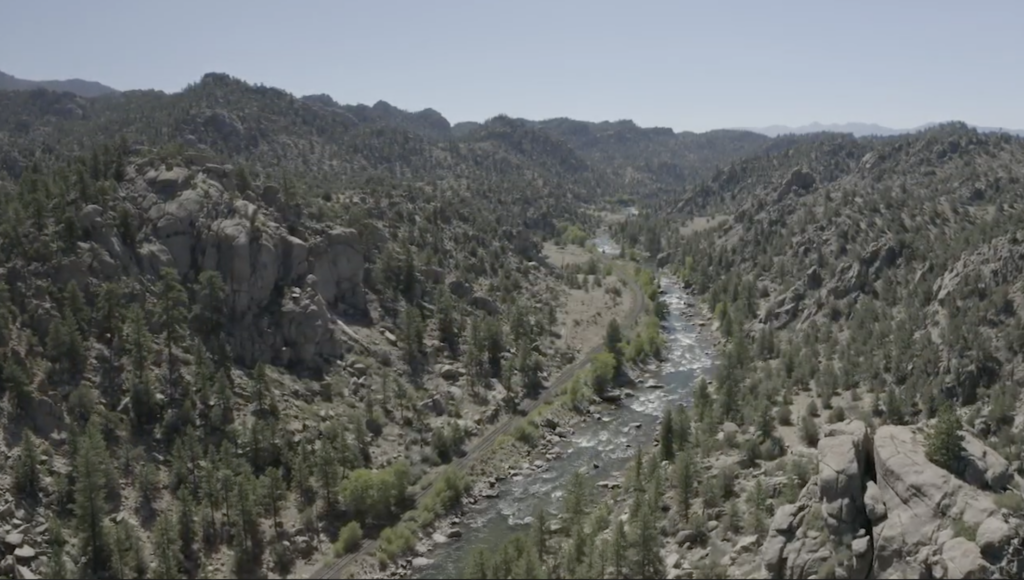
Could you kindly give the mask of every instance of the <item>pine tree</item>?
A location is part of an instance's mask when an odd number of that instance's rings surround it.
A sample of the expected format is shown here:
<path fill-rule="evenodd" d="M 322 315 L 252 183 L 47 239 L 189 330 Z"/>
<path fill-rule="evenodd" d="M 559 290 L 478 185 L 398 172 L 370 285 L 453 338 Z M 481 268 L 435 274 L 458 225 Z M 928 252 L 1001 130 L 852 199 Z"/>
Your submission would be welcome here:
<path fill-rule="evenodd" d="M 422 318 L 418 309 L 413 306 L 408 306 L 402 311 L 401 330 L 401 342 L 403 346 L 403 356 L 412 376 L 419 376 L 424 337 L 424 332 Z"/>
<path fill-rule="evenodd" d="M 658 517 L 661 511 L 656 511 L 652 505 L 652 501 L 645 497 L 642 501 L 637 502 L 635 511 L 631 513 L 631 528 L 632 534 L 630 540 L 634 553 L 631 573 L 634 578 L 664 578 L 664 563 L 660 554 L 661 540 L 658 529 L 659 524 Z"/>
<path fill-rule="evenodd" d="M 626 534 L 624 522 L 620 519 L 616 518 L 611 537 L 611 569 L 613 578 L 626 578 L 625 574 L 629 563 L 628 553 L 629 545 L 629 540 Z"/>
<path fill-rule="evenodd" d="M 49 542 L 51 553 L 43 576 L 48 579 L 61 580 L 65 580 L 72 577 L 67 565 L 65 557 L 65 548 L 66 540 L 64 536 L 62 527 L 59 520 L 52 517 L 49 523 L 50 538 Z"/>
<path fill-rule="evenodd" d="M 182 579 L 181 568 L 181 556 L 175 532 L 174 513 L 166 512 L 159 516 L 155 525 L 153 535 L 153 546 L 154 558 L 152 570 L 153 578 L 168 579 Z"/>
<path fill-rule="evenodd" d="M 622 332 L 617 318 L 612 318 L 606 326 L 605 341 L 605 350 L 613 355 L 615 362 L 615 371 L 617 375 L 620 372 L 623 359 L 622 345 L 623 339 Z"/>
<path fill-rule="evenodd" d="M 320 489 L 320 493 L 325 513 L 328 514 L 333 513 L 337 505 L 335 491 L 340 482 L 338 470 L 338 458 L 334 450 L 325 437 L 317 451 L 315 461 L 316 476 Z"/>
<path fill-rule="evenodd" d="M 547 552 L 547 543 L 548 539 L 547 528 L 547 511 L 542 506 L 538 505 L 535 509 L 529 532 L 530 542 L 535 550 L 542 556 Z"/>
<path fill-rule="evenodd" d="M 906 423 L 906 416 L 904 404 L 901 398 L 894 387 L 890 386 L 885 393 L 885 401 L 884 405 L 886 422 L 893 425 L 902 425 Z M 877 402 L 877 397 L 874 398 Z"/>
<path fill-rule="evenodd" d="M 500 377 L 503 361 L 502 357 L 506 350 L 506 344 L 502 326 L 500 320 L 496 317 L 492 316 L 488 316 L 483 319 L 483 328 L 485 340 L 485 348 L 489 370 L 487 378 L 496 377 Z"/>
<path fill-rule="evenodd" d="M 106 533 L 105 520 L 109 507 L 106 500 L 109 487 L 109 473 L 106 461 L 108 453 L 101 434 L 98 420 L 94 419 L 89 422 L 83 436 L 77 445 L 75 465 L 76 469 L 75 498 L 74 509 L 76 517 L 80 547 L 79 552 L 83 557 L 81 574 L 91 578 L 100 576 L 110 569 L 111 559 Z"/>
<path fill-rule="evenodd" d="M 155 469 L 150 462 L 146 461 L 140 465 L 137 474 L 136 482 L 139 493 L 139 498 L 142 508 L 145 510 L 151 509 L 155 504 L 159 491 L 159 486 Z"/>
<path fill-rule="evenodd" d="M 160 410 L 153 386 L 152 375 L 150 369 L 152 349 L 152 337 L 148 331 L 147 324 L 143 310 L 137 306 L 133 306 L 129 309 L 125 324 L 125 333 L 127 337 L 127 346 L 128 368 L 127 377 L 130 387 L 130 403 L 133 417 L 138 426 L 143 427 L 152 425 L 158 421 Z"/>
<path fill-rule="evenodd" d="M 800 436 L 807 445 L 812 446 L 816 446 L 819 438 L 819 430 L 812 414 L 809 409 L 801 416 L 800 432 Z"/>
<path fill-rule="evenodd" d="M 279 410 L 276 399 L 274 390 L 270 384 L 267 368 L 265 364 L 260 361 L 255 368 L 251 384 L 252 398 L 256 406 L 256 412 L 261 415 L 268 414 L 275 417 L 279 414 Z"/>
<path fill-rule="evenodd" d="M 338 440 L 340 457 L 342 458 L 343 476 L 344 470 L 370 465 L 372 461 L 370 435 L 366 426 L 366 419 L 360 412 L 354 412 L 352 418 L 352 439 L 355 446 L 355 455 L 351 453 L 347 439 L 344 435 Z"/>
<path fill-rule="evenodd" d="M 262 531 L 260 525 L 257 482 L 251 472 L 245 470 L 237 477 L 234 492 L 235 517 L 232 526 L 234 531 L 236 555 L 247 561 L 259 554 L 263 546 L 262 537 Z"/>
<path fill-rule="evenodd" d="M 277 468 L 269 468 L 260 479 L 266 500 L 275 530 L 276 530 L 280 522 L 280 513 L 287 498 L 287 489 L 280 472 Z"/>
<path fill-rule="evenodd" d="M 964 438 L 961 432 L 962 424 L 953 407 L 948 403 L 944 403 L 940 408 L 934 424 L 928 432 L 925 439 L 925 449 L 926 457 L 934 464 L 958 476 L 962 470 L 962 466 L 964 450 L 963 443 Z"/>
<path fill-rule="evenodd" d="M 46 342 L 47 352 L 58 377 L 66 380 L 70 380 L 80 376 L 85 370 L 87 360 L 85 343 L 80 332 L 78 323 L 70 312 L 65 308 L 61 318 L 51 323 Z"/>
<path fill-rule="evenodd" d="M 313 470 L 311 463 L 309 450 L 307 446 L 301 445 L 295 454 L 293 463 L 290 470 L 291 482 L 291 487 L 298 502 L 299 511 L 315 502 L 316 498 L 316 491 L 313 485 Z"/>
<path fill-rule="evenodd" d="M 218 514 L 222 506 L 222 499 L 218 491 L 217 470 L 214 466 L 216 457 L 210 457 L 202 473 L 200 492 L 200 525 L 202 538 L 205 545 L 212 546 L 219 540 Z"/>
<path fill-rule="evenodd" d="M 691 511 L 692 503 L 695 497 L 698 483 L 697 468 L 693 454 L 689 448 L 678 454 L 675 467 L 677 498 L 679 505 L 680 516 L 684 521 L 688 521 Z"/>
<path fill-rule="evenodd" d="M 114 570 L 117 578 L 144 578 L 149 566 L 142 545 L 142 540 L 137 529 L 133 523 L 125 519 L 117 523 L 114 529 L 115 543 L 113 549 Z"/>
<path fill-rule="evenodd" d="M 12 405 L 22 410 L 28 409 L 33 397 L 33 393 L 28 370 L 24 367 L 24 363 L 18 357 L 11 357 L 6 361 L 2 362 L 2 374 L 0 380 L 0 387 L 6 390 L 12 401 Z"/>
<path fill-rule="evenodd" d="M 471 552 L 468 563 L 462 578 L 471 579 L 487 580 L 494 577 L 490 575 L 491 567 L 487 548 L 478 547 Z"/>
<path fill-rule="evenodd" d="M 11 330 L 16 313 L 12 306 L 9 287 L 4 282 L 0 281 L 0 348 L 5 348 L 9 346 L 11 338 Z"/>
<path fill-rule="evenodd" d="M 694 395 L 693 407 L 697 424 L 703 424 L 708 420 L 713 410 L 713 400 L 707 383 L 702 375 L 697 382 Z"/>
<path fill-rule="evenodd" d="M 671 406 L 667 405 L 663 412 L 659 429 L 659 449 L 662 460 L 667 461 L 673 461 L 675 454 L 674 417 Z"/>
<path fill-rule="evenodd" d="M 770 509 L 769 499 L 765 488 L 762 479 L 757 478 L 745 497 L 748 511 L 748 531 L 761 537 L 765 536 L 768 527 L 767 514 Z"/>
<path fill-rule="evenodd" d="M 518 347 L 517 368 L 521 378 L 521 383 L 524 390 L 531 396 L 537 396 L 544 387 L 541 375 L 543 369 L 542 364 L 539 358 L 532 350 L 529 343 L 524 340 Z M 504 373 L 504 367 L 510 365 L 502 365 L 500 372 Z"/>
<path fill-rule="evenodd" d="M 589 487 L 585 477 L 580 471 L 574 471 L 571 475 L 565 491 L 564 500 L 564 512 L 567 518 L 567 525 L 571 528 L 581 522 L 589 506 Z"/>
<path fill-rule="evenodd" d="M 42 487 L 42 474 L 39 466 L 41 457 L 36 438 L 30 433 L 25 431 L 17 459 L 14 465 L 14 490 L 29 499 L 35 500 L 39 498 Z"/>
<path fill-rule="evenodd" d="M 91 324 L 91 316 L 77 283 L 70 281 L 65 288 L 64 295 L 64 310 L 68 314 L 69 320 L 74 322 L 74 327 L 78 332 L 80 336 L 88 336 Z"/>
<path fill-rule="evenodd" d="M 442 284 L 437 287 L 436 312 L 437 327 L 440 342 L 446 345 L 451 353 L 456 354 L 459 352 L 459 323 L 453 298 L 446 285 Z"/>
<path fill-rule="evenodd" d="M 692 427 L 688 410 L 686 406 L 682 405 L 677 405 L 674 412 L 673 429 L 673 442 L 674 452 L 677 454 L 688 448 L 690 444 Z"/>
<path fill-rule="evenodd" d="M 190 318 L 192 326 L 213 354 L 215 363 L 218 369 L 224 369 L 230 361 L 230 356 L 223 335 L 227 323 L 229 308 L 227 292 L 224 282 L 219 272 L 215 270 L 206 270 L 199 275 L 196 286 L 196 300 L 192 310 Z"/>
<path fill-rule="evenodd" d="M 103 384 L 105 389 L 114 389 L 120 379 L 117 362 L 119 355 L 116 347 L 122 334 L 124 304 L 120 287 L 115 283 L 106 283 L 101 287 L 97 300 L 94 322 L 94 335 L 101 344 L 106 347 L 106 355 L 104 363 L 104 377 Z"/>
<path fill-rule="evenodd" d="M 519 580 L 537 580 L 546 578 L 542 565 L 537 553 L 532 550 L 527 550 L 516 562 L 513 567 L 511 578 Z"/>
<path fill-rule="evenodd" d="M 483 323 L 479 317 L 472 317 L 470 321 L 468 339 L 468 345 L 465 357 L 465 361 L 470 381 L 474 388 L 484 387 L 486 381 L 490 376 L 487 364 L 486 345 L 486 338 L 482 327 Z"/>
<path fill-rule="evenodd" d="M 176 523 L 177 533 L 177 540 L 180 560 L 188 572 L 187 576 L 191 578 L 197 573 L 200 566 L 200 554 L 196 547 L 198 539 L 195 504 L 192 493 L 184 487 L 177 492 L 177 519 Z"/>
<path fill-rule="evenodd" d="M 183 346 L 186 335 L 186 330 L 188 298 L 184 288 L 180 284 L 177 272 L 171 268 L 165 268 L 161 271 L 157 294 L 157 300 L 156 321 L 164 342 L 167 386 L 169 398 L 176 399 L 180 397 L 179 386 L 180 379 L 177 360 L 174 350 Z"/>
<path fill-rule="evenodd" d="M 760 442 L 769 441 L 774 436 L 775 430 L 775 417 L 770 406 L 767 401 L 761 401 L 758 406 L 756 421 L 756 432 Z"/>

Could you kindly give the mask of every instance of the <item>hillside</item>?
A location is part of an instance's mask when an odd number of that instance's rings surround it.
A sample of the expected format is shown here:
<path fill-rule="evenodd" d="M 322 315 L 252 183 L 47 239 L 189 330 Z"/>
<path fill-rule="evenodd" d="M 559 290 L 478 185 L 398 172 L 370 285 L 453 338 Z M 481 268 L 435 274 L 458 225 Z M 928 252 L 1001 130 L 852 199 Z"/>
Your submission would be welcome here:
<path fill-rule="evenodd" d="M 79 96 L 88 98 L 117 93 L 117 90 L 97 82 L 78 79 L 37 81 L 21 79 L 0 71 L 0 91 L 44 89 L 59 92 L 69 92 Z"/>
<path fill-rule="evenodd" d="M 674 217 L 657 208 L 621 225 L 621 237 L 639 246 L 656 236 L 662 261 L 705 298 L 727 340 L 709 403 L 696 402 L 691 414 L 701 451 L 682 459 L 666 478 L 689 472 L 694 462 L 729 481 L 723 490 L 703 477 L 672 490 L 689 508 L 673 507 L 666 521 L 668 535 L 698 532 L 670 548 L 672 568 L 739 577 L 801 578 L 1014 577 L 1019 574 L 1024 505 L 1021 495 L 1021 395 L 1017 379 L 1022 371 L 1022 240 L 1018 232 L 1024 220 L 1024 140 L 951 123 L 910 135 L 859 141 L 836 135 L 775 155 L 737 162 L 675 204 Z M 735 430 L 707 447 L 701 435 Z M 720 564 L 702 558 L 732 554 Z"/>
<path fill-rule="evenodd" d="M 914 134 L 867 140 L 825 133 L 799 140 L 791 148 L 740 160 L 677 197 L 653 197 L 615 229 L 627 253 L 649 254 L 704 302 L 722 339 L 714 381 L 694 384 L 692 405 L 665 408 L 653 449 L 637 452 L 630 468 L 595 492 L 578 473 L 560 491 L 564 508 L 558 515 L 538 514 L 528 530 L 495 547 L 477 548 L 465 564 L 467 577 L 790 578 L 1020 578 L 1024 572 L 1024 470 L 1020 461 L 1024 410 L 1017 378 L 1023 372 L 1024 238 L 1018 233 L 1024 220 L 1024 139 L 983 132 L 952 122 Z"/>
<path fill-rule="evenodd" d="M 407 112 L 388 104 L 343 105 L 324 95 L 299 96 L 211 72 L 180 92 L 129 91 L 92 99 L 68 90 L 0 90 L 0 451 L 7 467 L 0 471 L 1 578 L 304 577 L 371 539 L 373 574 L 407 574 L 441 530 L 458 532 L 443 515 L 496 490 L 493 474 L 474 487 L 457 467 L 470 451 L 506 433 L 513 448 L 546 449 L 566 432 L 559 410 L 590 421 L 595 380 L 611 384 L 623 360 L 636 372 L 660 350 L 658 286 L 650 272 L 605 264 L 583 246 L 615 206 L 637 203 L 639 215 L 613 215 L 609 223 L 626 256 L 654 261 L 704 302 L 721 352 L 713 382 L 693 385 L 693 405 L 665 409 L 655 446 L 620 478 L 592 491 L 581 473 L 561 491 L 566 512 L 473 555 L 469 577 L 1019 578 L 1024 572 L 1024 514 L 1020 374 L 1024 372 L 1024 204 L 1024 139 L 950 123 L 907 134 L 865 138 L 825 131 L 772 138 L 745 131 L 682 133 L 625 122 L 528 121 L 504 116 L 454 126 L 437 111 Z M 549 405 L 553 382 L 569 384 L 568 405 Z M 555 410 L 542 421 L 506 422 L 540 406 Z M 594 354 L 603 373 L 568 376 Z M 649 313 L 634 337 L 618 326 Z"/>
<path fill-rule="evenodd" d="M 98 100 L 50 90 L 0 91 L 0 350 L 5 465 L 0 481 L 0 522 L 7 535 L 0 575 L 14 577 L 245 577 L 307 573 L 355 535 L 379 536 L 390 559 L 408 554 L 409 522 L 423 526 L 458 502 L 469 489 L 458 471 L 447 472 L 415 512 L 409 501 L 421 478 L 459 457 L 492 426 L 516 414 L 522 401 L 538 397 L 555 375 L 602 341 L 605 325 L 629 312 L 634 295 L 581 248 L 584 261 L 565 261 L 561 238 L 581 244 L 598 221 L 586 208 L 608 196 L 608 177 L 559 139 L 506 117 L 491 119 L 458 141 L 435 140 L 369 113 L 242 82 L 225 74 L 209 74 L 181 92 L 129 91 Z M 372 108 L 386 117 L 396 112 L 381 104 Z"/>
<path fill-rule="evenodd" d="M 605 168 L 612 176 L 623 195 L 641 199 L 652 196 L 678 197 L 685 186 L 706 177 L 719 167 L 760 152 L 770 145 L 771 140 L 761 135 L 746 131 L 718 130 L 699 134 L 690 132 L 678 133 L 666 128 L 641 128 L 631 121 L 622 121 L 594 123 L 562 118 L 527 123 L 557 136 L 595 165 Z"/>
<path fill-rule="evenodd" d="M 709 175 L 716 169 L 739 159 L 768 150 L 778 150 L 778 144 L 760 134 L 739 130 L 721 130 L 702 133 L 677 133 L 665 128 L 643 128 L 628 120 L 612 122 L 590 122 L 560 118 L 538 121 L 515 118 L 516 123 L 535 129 L 563 142 L 593 167 L 599 167 L 608 177 L 608 186 L 616 192 L 616 198 L 624 201 L 656 195 L 677 196 L 683 187 Z M 302 96 L 303 101 L 346 113 L 354 123 L 376 123 L 410 131 L 433 141 L 463 140 L 478 134 L 484 123 L 464 122 L 453 125 L 440 113 L 432 109 L 409 113 L 381 100 L 373 105 L 340 105 L 327 95 Z"/>

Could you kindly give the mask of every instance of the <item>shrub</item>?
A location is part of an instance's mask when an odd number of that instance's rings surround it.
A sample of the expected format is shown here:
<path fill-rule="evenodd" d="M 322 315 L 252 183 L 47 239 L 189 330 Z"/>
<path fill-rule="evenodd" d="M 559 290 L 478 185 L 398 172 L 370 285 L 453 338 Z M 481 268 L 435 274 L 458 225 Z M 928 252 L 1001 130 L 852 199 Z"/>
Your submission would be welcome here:
<path fill-rule="evenodd" d="M 414 548 L 417 542 L 416 536 L 408 524 L 403 523 L 383 530 L 380 535 L 378 548 L 380 559 L 392 562 L 409 552 Z"/>
<path fill-rule="evenodd" d="M 801 419 L 800 432 L 801 439 L 809 446 L 816 446 L 819 438 L 819 432 L 818 427 L 812 415 L 808 412 L 803 415 Z"/>
<path fill-rule="evenodd" d="M 350 522 L 341 529 L 337 541 L 333 544 L 333 549 L 335 556 L 340 556 L 354 552 L 358 547 L 363 538 L 362 529 L 357 521 Z"/>
<path fill-rule="evenodd" d="M 776 410 L 776 419 L 779 425 L 784 426 L 792 426 L 792 408 L 788 405 L 783 405 Z"/>

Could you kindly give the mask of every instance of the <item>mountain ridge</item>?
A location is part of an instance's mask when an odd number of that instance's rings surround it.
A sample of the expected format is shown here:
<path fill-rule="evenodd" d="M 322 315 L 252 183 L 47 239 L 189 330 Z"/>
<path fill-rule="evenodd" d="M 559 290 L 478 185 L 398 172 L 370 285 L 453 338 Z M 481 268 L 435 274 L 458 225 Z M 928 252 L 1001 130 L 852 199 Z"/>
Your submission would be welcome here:
<path fill-rule="evenodd" d="M 70 92 L 82 97 L 90 98 L 120 93 L 118 90 L 98 82 L 77 78 L 57 80 L 44 80 L 38 81 L 19 78 L 4 72 L 0 70 L 0 90 L 32 90 L 40 88 L 61 92 Z"/>
<path fill-rule="evenodd" d="M 635 130 L 680 136 L 699 135 L 725 131 L 740 131 L 775 137 L 791 134 L 800 135 L 823 132 L 850 133 L 857 137 L 894 136 L 926 130 L 949 121 L 927 123 L 909 128 L 894 128 L 875 123 L 854 121 L 842 123 L 825 123 L 817 122 L 796 126 L 775 124 L 758 127 L 726 127 L 704 131 L 680 130 L 658 126 L 643 127 L 629 119 L 594 121 L 579 120 L 566 117 L 554 117 L 536 120 L 517 118 L 529 124 L 546 128 L 560 122 L 578 122 L 589 126 L 600 132 Z M 301 96 L 300 100 L 345 111 L 357 119 L 367 120 L 374 119 L 379 120 L 398 114 L 405 114 L 412 125 L 417 125 L 416 131 L 438 138 L 459 137 L 480 126 L 483 121 L 462 121 L 453 123 L 436 109 L 428 107 L 419 111 L 411 111 L 397 107 L 384 100 L 379 100 L 372 105 L 361 103 L 342 104 L 326 93 Z M 100 82 L 78 78 L 40 81 L 25 79 L 0 71 L 0 90 L 30 90 L 41 88 L 62 92 L 70 92 L 82 97 L 90 98 L 123 92 Z M 1015 129 L 967 124 L 981 132 L 1004 132 L 1017 136 L 1024 136 L 1024 129 Z"/>
<path fill-rule="evenodd" d="M 892 136 L 923 131 L 945 123 L 946 122 L 933 122 L 910 128 L 893 128 L 873 123 L 857 122 L 835 123 L 827 123 L 813 122 L 805 125 L 792 126 L 777 124 L 761 127 L 745 127 L 736 129 L 755 132 L 772 137 L 788 134 L 804 134 L 820 132 L 850 133 L 858 137 L 881 136 Z M 968 126 L 984 133 L 997 132 L 1003 132 L 1018 136 L 1024 136 L 1024 129 L 1008 129 L 1004 127 L 993 127 L 968 124 Z"/>

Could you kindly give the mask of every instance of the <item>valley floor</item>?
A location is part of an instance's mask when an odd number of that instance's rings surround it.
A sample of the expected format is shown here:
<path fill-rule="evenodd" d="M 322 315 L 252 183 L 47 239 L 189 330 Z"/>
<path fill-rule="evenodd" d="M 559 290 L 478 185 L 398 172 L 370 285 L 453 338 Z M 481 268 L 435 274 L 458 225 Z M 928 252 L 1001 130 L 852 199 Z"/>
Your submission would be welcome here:
<path fill-rule="evenodd" d="M 614 318 L 627 327 L 640 310 L 643 299 L 635 283 L 627 282 L 604 268 L 603 262 L 597 275 L 585 276 L 585 288 L 562 288 L 557 310 L 559 322 L 553 334 L 542 347 L 547 351 L 565 353 L 561 364 L 557 364 L 558 357 L 548 357 L 549 365 L 546 371 L 546 382 L 555 381 L 570 366 L 580 369 L 580 364 L 587 353 L 602 344 L 608 323 Z M 544 256 L 549 264 L 557 268 L 574 264 L 582 264 L 594 258 L 594 253 L 577 246 L 558 246 L 549 243 L 545 245 Z M 470 452 L 474 461 L 485 455 L 488 460 L 472 469 L 474 478 L 485 480 L 504 475 L 509 459 L 505 450 L 500 453 L 489 453 L 486 448 L 477 453 Z M 294 572 L 294 577 L 313 577 L 334 559 L 330 542 L 322 538 L 319 550 L 309 559 L 298 563 Z M 348 575 L 356 571 L 356 577 L 406 575 L 408 570 L 393 566 L 383 571 L 378 568 L 376 558 L 361 556 L 346 566 Z M 485 424 L 464 444 L 467 451 L 492 438 L 494 432 L 504 430 L 516 417 L 503 414 L 496 424 Z M 391 425 L 381 438 L 385 444 L 382 449 L 391 449 L 379 459 L 384 460 L 402 455 L 403 450 L 401 432 L 390 433 Z M 389 338 L 379 329 L 352 329 L 361 339 L 376 346 L 386 346 Z M 468 401 L 459 409 L 463 418 L 474 422 L 488 411 L 485 407 L 474 405 Z M 445 517 L 433 527 L 445 527 Z M 490 461 L 500 454 L 501 460 Z M 548 387 L 556 390 L 563 385 Z M 386 445 L 389 438 L 394 445 Z M 468 501 L 477 501 L 474 496 Z"/>

